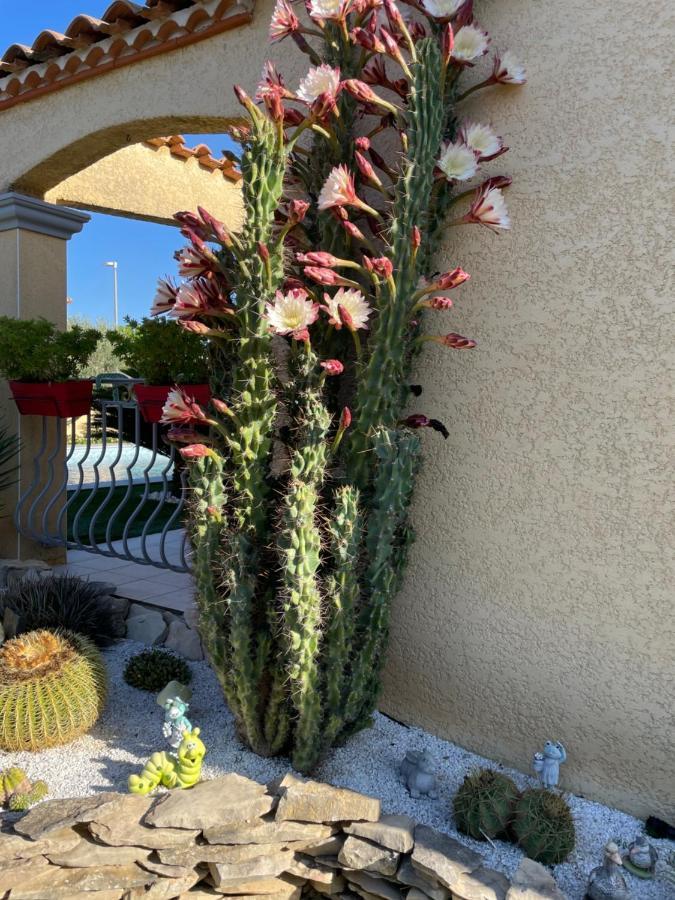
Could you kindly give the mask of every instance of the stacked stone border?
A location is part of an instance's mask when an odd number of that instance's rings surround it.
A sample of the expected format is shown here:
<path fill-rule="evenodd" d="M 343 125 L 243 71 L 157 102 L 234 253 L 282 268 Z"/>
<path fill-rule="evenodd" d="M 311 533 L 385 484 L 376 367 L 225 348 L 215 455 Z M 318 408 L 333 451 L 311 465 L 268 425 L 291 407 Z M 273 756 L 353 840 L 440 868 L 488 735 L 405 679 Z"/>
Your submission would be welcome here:
<path fill-rule="evenodd" d="M 322 895 L 347 900 L 565 900 L 546 868 L 525 859 L 513 880 L 483 864 L 483 857 L 452 838 L 402 815 L 382 815 L 379 800 L 346 790 L 289 775 L 266 786 L 233 773 L 182 791 L 170 791 L 155 797 L 110 793 L 41 803 L 0 833 L 0 897 L 15 900 L 100 900 L 241 898 L 245 900 L 300 900 L 301 895 Z"/>

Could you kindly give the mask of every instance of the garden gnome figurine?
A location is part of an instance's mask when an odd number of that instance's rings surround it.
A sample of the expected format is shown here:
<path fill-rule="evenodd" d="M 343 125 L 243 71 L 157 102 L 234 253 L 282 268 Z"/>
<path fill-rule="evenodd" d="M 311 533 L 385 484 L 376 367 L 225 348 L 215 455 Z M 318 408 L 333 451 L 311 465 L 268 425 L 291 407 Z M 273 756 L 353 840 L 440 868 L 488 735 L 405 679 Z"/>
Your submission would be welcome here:
<path fill-rule="evenodd" d="M 621 873 L 622 859 L 618 846 L 613 842 L 608 842 L 604 850 L 604 863 L 591 871 L 589 878 L 586 895 L 591 900 L 630 900 L 631 895 L 625 879 Z"/>
<path fill-rule="evenodd" d="M 422 796 L 427 796 L 435 800 L 438 796 L 436 777 L 433 770 L 434 766 L 432 756 L 425 750 L 421 751 L 409 750 L 400 766 L 399 773 L 399 779 L 402 784 L 406 785 L 412 797 L 416 799 Z"/>
<path fill-rule="evenodd" d="M 186 716 L 192 691 L 177 681 L 172 681 L 157 695 L 157 702 L 164 710 L 163 736 L 167 738 L 171 747 L 176 749 L 180 746 L 184 733 L 192 731 L 192 725 Z"/>
<path fill-rule="evenodd" d="M 555 788 L 558 784 L 560 775 L 560 765 L 566 761 L 566 751 L 562 744 L 558 742 L 546 741 L 543 753 L 539 752 L 535 753 L 533 759 L 533 766 L 534 770 L 538 775 L 542 786 L 547 789 Z"/>
<path fill-rule="evenodd" d="M 628 852 L 624 855 L 623 862 L 624 867 L 630 872 L 638 877 L 646 879 L 650 879 L 654 877 L 658 853 L 650 844 L 644 835 L 639 835 L 629 846 Z"/>

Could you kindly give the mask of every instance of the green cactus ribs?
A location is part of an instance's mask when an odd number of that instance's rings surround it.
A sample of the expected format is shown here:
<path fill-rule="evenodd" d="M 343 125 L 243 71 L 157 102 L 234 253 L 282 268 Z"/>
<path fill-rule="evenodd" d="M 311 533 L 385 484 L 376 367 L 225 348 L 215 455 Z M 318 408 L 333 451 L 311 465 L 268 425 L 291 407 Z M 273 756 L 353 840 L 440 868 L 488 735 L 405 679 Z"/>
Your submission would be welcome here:
<path fill-rule="evenodd" d="M 512 779 L 504 775 L 488 769 L 482 769 L 467 776 L 454 797 L 454 816 L 458 830 L 477 840 L 485 840 L 497 838 L 508 838 L 508 830 L 513 820 L 516 803 L 521 795 Z"/>
<path fill-rule="evenodd" d="M 530 858 L 545 865 L 553 865 L 563 862 L 574 849 L 576 841 L 575 827 L 571 812 L 563 797 L 550 791 L 542 789 L 526 790 L 516 805 L 513 826 L 513 831 L 518 843 Z"/>

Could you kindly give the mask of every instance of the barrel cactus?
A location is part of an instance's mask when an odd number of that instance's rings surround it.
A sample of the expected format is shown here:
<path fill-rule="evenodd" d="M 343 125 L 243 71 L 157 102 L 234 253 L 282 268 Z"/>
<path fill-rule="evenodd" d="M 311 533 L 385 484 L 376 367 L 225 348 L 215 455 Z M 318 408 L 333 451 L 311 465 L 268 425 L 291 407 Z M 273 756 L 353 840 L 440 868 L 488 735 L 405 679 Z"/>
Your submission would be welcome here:
<path fill-rule="evenodd" d="M 477 840 L 484 840 L 507 836 L 509 827 L 513 819 L 515 806 L 520 794 L 513 780 L 507 776 L 489 769 L 482 769 L 466 776 L 454 799 L 454 816 L 458 830 Z"/>
<path fill-rule="evenodd" d="M 69 632 L 56 633 L 48 630 L 40 630 L 24 634 L 5 643 L 0 650 L 0 749 L 7 751 L 36 751 L 70 742 L 90 729 L 97 720 L 105 702 L 107 683 L 105 667 L 100 653 L 92 642 L 82 636 Z"/>
<path fill-rule="evenodd" d="M 151 312 L 168 315 L 209 342 L 211 405 L 205 409 L 179 390 L 170 393 L 162 418 L 190 466 L 190 529 L 202 639 L 244 742 L 261 755 L 290 754 L 295 768 L 310 772 L 326 749 L 369 724 L 377 702 L 387 642 L 391 600 L 400 584 L 413 534 L 408 515 L 426 428 L 448 438 L 448 430 L 437 418 L 408 409 L 420 392 L 410 385 L 413 362 L 424 346 L 469 351 L 477 344 L 454 331 L 438 334 L 423 325 L 424 316 L 442 317 L 453 305 L 447 293 L 469 278 L 460 267 L 432 275 L 442 225 L 480 224 L 496 232 L 510 227 L 503 194 L 511 179 L 495 173 L 470 185 L 480 165 L 506 151 L 500 138 L 488 126 L 460 121 L 459 102 L 480 87 L 525 81 L 512 56 L 495 57 L 490 77 L 463 89 L 474 59 L 488 51 L 487 35 L 472 25 L 472 2 L 438 15 L 417 4 L 418 21 L 407 21 L 395 3 L 306 3 L 307 21 L 300 5 L 278 0 L 270 29 L 271 40 L 289 38 L 308 58 L 310 69 L 294 91 L 268 62 L 254 100 L 241 88 L 234 89 L 249 121 L 231 128 L 239 145 L 245 227 L 235 232 L 203 209 L 175 215 L 188 246 L 176 253 L 182 284 L 161 280 Z M 454 30 L 470 27 L 472 50 L 453 55 Z"/>
<path fill-rule="evenodd" d="M 517 841 L 528 857 L 545 865 L 553 865 L 563 862 L 575 847 L 576 838 L 574 822 L 570 809 L 562 796 L 544 789 L 526 790 L 516 805 L 513 826 L 513 831 Z"/>
<path fill-rule="evenodd" d="M 132 656 L 125 667 L 123 675 L 125 681 L 133 687 L 150 692 L 158 693 L 170 682 L 174 680 L 186 685 L 192 680 L 192 673 L 187 663 L 181 658 L 169 650 L 161 649 L 144 650 Z"/>

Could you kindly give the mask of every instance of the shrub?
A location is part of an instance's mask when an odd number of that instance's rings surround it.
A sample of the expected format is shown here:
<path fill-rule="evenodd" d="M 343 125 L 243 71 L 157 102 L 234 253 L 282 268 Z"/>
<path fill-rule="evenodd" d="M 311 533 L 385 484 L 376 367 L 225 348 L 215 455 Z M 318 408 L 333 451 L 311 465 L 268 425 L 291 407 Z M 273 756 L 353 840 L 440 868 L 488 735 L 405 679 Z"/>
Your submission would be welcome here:
<path fill-rule="evenodd" d="M 466 776 L 454 799 L 454 816 L 458 830 L 477 840 L 483 840 L 506 836 L 514 814 L 515 805 L 520 795 L 515 783 L 509 777 L 489 769 L 482 769 Z"/>
<path fill-rule="evenodd" d="M 142 378 L 150 385 L 196 384 L 208 382 L 207 354 L 206 345 L 203 338 L 184 330 L 172 321 L 145 318 L 140 322 L 127 317 L 125 326 L 116 331 L 108 333 L 108 337 L 116 353 L 128 367 L 131 374 Z"/>
<path fill-rule="evenodd" d="M 571 812 L 565 800 L 559 795 L 544 789 L 533 789 L 525 792 L 516 805 L 513 829 L 518 843 L 530 858 L 545 865 L 553 865 L 564 861 L 574 848 L 576 840 L 575 828 Z"/>
<path fill-rule="evenodd" d="M 98 718 L 105 702 L 107 683 L 105 667 L 99 651 L 87 638 L 69 632 L 57 633 L 47 630 L 39 630 L 11 639 L 0 648 L 0 749 L 7 751 L 36 751 L 70 742 L 90 729 Z"/>
<path fill-rule="evenodd" d="M 50 629 L 62 628 L 86 636 L 99 646 L 106 646 L 112 643 L 116 635 L 114 611 L 106 600 L 107 596 L 93 584 L 75 576 L 65 575 L 52 575 L 41 578 L 27 578 L 12 586 L 3 597 L 4 606 L 13 609 L 19 616 L 19 633 L 45 628 Z"/>
<path fill-rule="evenodd" d="M 191 670 L 185 661 L 170 651 L 159 649 L 154 649 L 141 652 L 131 657 L 125 668 L 123 675 L 126 682 L 132 686 L 149 692 L 158 693 L 172 680 L 185 684 L 189 683 L 192 677 Z"/>
<path fill-rule="evenodd" d="M 9 317 L 0 317 L 0 375 L 10 380 L 29 382 L 67 381 L 78 377 L 96 348 L 101 335 L 96 329 L 73 326 L 69 331 L 59 331 L 55 325 L 43 318 L 30 320 L 20 320 Z"/>

